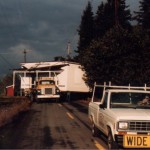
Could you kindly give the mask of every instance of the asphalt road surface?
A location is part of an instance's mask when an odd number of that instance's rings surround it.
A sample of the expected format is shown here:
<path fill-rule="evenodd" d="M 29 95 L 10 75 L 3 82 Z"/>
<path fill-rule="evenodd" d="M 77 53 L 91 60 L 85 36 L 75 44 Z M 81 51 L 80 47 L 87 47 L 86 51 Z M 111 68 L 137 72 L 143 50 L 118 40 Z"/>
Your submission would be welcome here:
<path fill-rule="evenodd" d="M 44 103 L 36 104 L 38 103 L 33 103 L 30 110 L 16 118 L 14 122 L 0 129 L 0 148 L 3 149 L 60 149 L 107 149 L 105 141 L 98 137 L 92 137 L 91 131 L 91 127 L 87 112 L 87 108 L 81 106 L 76 103 Z"/>

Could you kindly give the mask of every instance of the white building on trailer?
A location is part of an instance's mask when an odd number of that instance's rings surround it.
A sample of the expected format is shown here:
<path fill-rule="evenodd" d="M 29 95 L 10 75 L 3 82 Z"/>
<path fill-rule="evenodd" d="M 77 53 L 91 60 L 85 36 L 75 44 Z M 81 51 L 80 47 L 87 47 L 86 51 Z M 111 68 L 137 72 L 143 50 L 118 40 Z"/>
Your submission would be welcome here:
<path fill-rule="evenodd" d="M 24 91 L 25 91 L 25 88 L 31 88 L 35 86 L 37 80 L 42 77 L 53 77 L 56 83 L 56 85 L 62 94 L 63 93 L 87 93 L 89 92 L 89 88 L 86 84 L 83 78 L 84 76 L 84 72 L 82 69 L 80 64 L 78 63 L 71 62 L 65 61 L 57 61 L 52 62 L 46 62 L 28 63 L 21 63 L 21 69 L 15 70 L 13 72 L 13 84 L 15 87 L 15 78 L 16 74 L 19 74 L 21 81 L 20 89 Z"/>

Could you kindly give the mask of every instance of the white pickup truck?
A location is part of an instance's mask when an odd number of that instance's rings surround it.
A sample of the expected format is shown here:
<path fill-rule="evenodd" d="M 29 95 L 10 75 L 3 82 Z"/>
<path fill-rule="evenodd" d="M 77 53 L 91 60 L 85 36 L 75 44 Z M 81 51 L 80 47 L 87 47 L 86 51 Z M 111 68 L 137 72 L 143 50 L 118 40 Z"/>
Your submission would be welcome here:
<path fill-rule="evenodd" d="M 100 135 L 105 135 L 107 139 L 108 149 L 118 149 L 119 147 L 128 148 L 139 148 L 137 149 L 145 148 L 149 148 L 150 150 L 150 98 L 150 87 L 145 87 L 147 86 L 142 87 L 122 86 L 102 85 L 97 85 L 95 84 L 93 92 L 92 100 L 89 104 L 89 117 L 92 123 L 92 132 L 93 136 Z"/>

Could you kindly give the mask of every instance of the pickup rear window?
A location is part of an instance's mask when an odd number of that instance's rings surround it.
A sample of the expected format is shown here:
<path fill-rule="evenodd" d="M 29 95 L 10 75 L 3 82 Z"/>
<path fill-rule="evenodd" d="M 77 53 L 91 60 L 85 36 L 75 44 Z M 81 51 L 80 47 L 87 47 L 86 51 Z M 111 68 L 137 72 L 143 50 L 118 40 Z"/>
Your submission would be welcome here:
<path fill-rule="evenodd" d="M 135 93 L 121 92 L 121 93 L 119 92 L 117 93 L 111 93 L 110 102 L 111 108 L 129 108 L 127 107 L 132 108 L 130 107 L 137 108 L 143 108 L 147 107 L 150 108 L 150 94 L 148 93 Z"/>

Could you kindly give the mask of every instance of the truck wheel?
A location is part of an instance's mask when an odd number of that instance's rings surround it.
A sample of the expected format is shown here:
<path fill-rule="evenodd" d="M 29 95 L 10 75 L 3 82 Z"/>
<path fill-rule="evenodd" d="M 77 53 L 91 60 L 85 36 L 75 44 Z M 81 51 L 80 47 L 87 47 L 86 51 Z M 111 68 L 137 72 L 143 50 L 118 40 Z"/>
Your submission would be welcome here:
<path fill-rule="evenodd" d="M 107 142 L 108 148 L 109 149 L 117 149 L 118 147 L 116 142 L 114 141 L 111 130 L 109 129 Z"/>
<path fill-rule="evenodd" d="M 92 124 L 92 133 L 93 137 L 97 137 L 99 132 L 98 128 L 95 126 L 94 121 Z"/>
<path fill-rule="evenodd" d="M 30 98 L 31 102 L 34 102 L 34 98 L 32 94 L 31 93 Z"/>
<path fill-rule="evenodd" d="M 60 99 L 58 98 L 56 98 L 55 102 L 56 100 L 56 103 L 58 103 Z"/>

